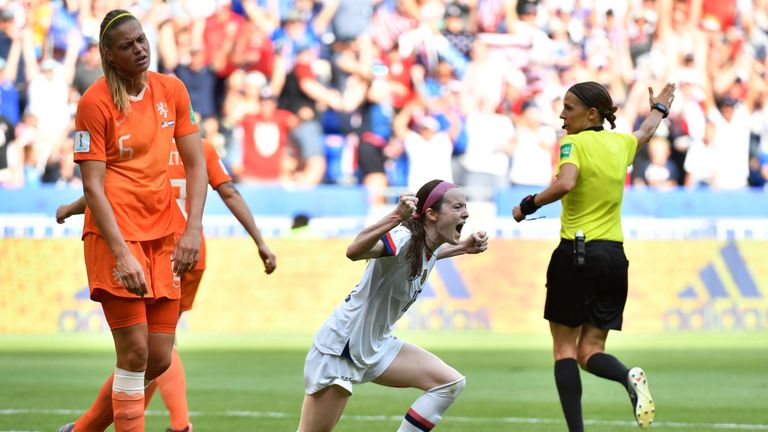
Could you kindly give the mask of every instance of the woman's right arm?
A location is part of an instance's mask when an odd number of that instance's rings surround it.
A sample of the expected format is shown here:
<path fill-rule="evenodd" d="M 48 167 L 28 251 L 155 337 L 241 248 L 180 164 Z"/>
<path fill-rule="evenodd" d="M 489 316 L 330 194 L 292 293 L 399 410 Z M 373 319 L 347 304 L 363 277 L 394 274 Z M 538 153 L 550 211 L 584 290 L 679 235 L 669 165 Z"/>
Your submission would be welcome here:
<path fill-rule="evenodd" d="M 104 180 L 106 165 L 103 161 L 91 160 L 80 161 L 80 167 L 85 199 L 92 216 L 102 236 L 107 243 L 114 255 L 116 260 L 115 274 L 120 280 L 129 292 L 143 297 L 147 292 L 146 280 L 142 267 L 137 260 L 131 253 L 120 231 L 113 211 L 104 191 Z"/>
<path fill-rule="evenodd" d="M 385 251 L 385 247 L 382 241 L 380 240 L 382 236 L 401 223 L 411 217 L 415 211 L 418 200 L 415 195 L 406 193 L 401 195 L 397 206 L 393 211 L 377 222 L 361 231 L 347 248 L 346 255 L 351 261 L 380 257 Z"/>

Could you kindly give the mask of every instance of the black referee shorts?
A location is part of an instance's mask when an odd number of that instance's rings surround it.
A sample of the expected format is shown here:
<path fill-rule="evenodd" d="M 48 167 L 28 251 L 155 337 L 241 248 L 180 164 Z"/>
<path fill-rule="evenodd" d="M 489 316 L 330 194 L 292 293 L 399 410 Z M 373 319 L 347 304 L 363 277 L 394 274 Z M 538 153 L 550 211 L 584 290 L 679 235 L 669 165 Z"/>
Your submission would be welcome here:
<path fill-rule="evenodd" d="M 595 240 L 586 243 L 586 265 L 579 267 L 574 266 L 573 241 L 563 239 L 552 255 L 547 271 L 547 292 L 545 305 L 544 318 L 552 322 L 574 327 L 587 323 L 602 329 L 620 330 L 622 326 L 623 314 L 628 292 L 628 262 L 624 252 L 622 243 L 613 241 Z"/>

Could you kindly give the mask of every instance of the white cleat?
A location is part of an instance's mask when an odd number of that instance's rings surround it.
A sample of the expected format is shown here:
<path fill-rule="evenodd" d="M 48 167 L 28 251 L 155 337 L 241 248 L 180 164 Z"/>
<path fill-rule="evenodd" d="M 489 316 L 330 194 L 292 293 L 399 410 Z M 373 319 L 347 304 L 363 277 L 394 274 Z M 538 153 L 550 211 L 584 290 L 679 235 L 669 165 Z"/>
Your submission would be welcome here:
<path fill-rule="evenodd" d="M 646 374 L 641 368 L 635 367 L 630 370 L 627 377 L 628 383 L 628 390 L 631 402 L 633 407 L 635 418 L 641 429 L 649 429 L 653 422 L 655 415 L 655 406 L 648 385 Z"/>

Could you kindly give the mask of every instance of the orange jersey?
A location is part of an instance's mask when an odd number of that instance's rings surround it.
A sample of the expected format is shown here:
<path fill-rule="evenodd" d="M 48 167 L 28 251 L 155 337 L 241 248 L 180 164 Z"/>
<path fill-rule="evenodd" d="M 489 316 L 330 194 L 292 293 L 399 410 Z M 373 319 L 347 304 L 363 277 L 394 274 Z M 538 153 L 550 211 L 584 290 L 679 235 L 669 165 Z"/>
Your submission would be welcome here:
<path fill-rule="evenodd" d="M 105 162 L 104 190 L 114 213 L 119 229 L 126 241 L 144 241 L 160 238 L 183 229 L 184 221 L 175 204 L 168 172 L 168 162 L 174 139 L 198 132 L 199 128 L 195 120 L 188 93 L 183 83 L 177 78 L 148 71 L 146 87 L 138 97 L 131 97 L 131 110 L 127 115 L 119 112 L 113 102 L 104 78 L 97 80 L 85 93 L 80 100 L 77 107 L 74 155 L 75 162 L 93 160 Z M 86 209 L 83 234 L 94 233 L 101 235 L 90 211 Z"/>
<path fill-rule="evenodd" d="M 186 197 L 186 176 L 184 167 L 176 146 L 174 141 L 172 148 L 168 164 L 168 173 L 173 190 L 174 196 L 185 217 L 188 212 L 188 203 Z M 205 158 L 209 184 L 214 190 L 224 183 L 232 181 L 217 153 L 212 143 L 206 139 L 202 139 L 203 149 Z M 201 270 L 205 268 L 205 242 L 202 238 L 200 250 L 200 255 L 196 269 Z M 183 233 L 183 226 L 179 233 Z"/>

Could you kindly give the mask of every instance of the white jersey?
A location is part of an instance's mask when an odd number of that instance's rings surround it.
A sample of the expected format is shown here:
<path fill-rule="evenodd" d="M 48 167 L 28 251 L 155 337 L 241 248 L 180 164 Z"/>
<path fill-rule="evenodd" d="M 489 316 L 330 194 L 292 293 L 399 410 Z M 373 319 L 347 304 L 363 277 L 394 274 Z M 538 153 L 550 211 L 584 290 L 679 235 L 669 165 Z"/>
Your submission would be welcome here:
<path fill-rule="evenodd" d="M 341 355 L 348 343 L 350 357 L 356 364 L 363 367 L 375 364 L 386 354 L 387 348 L 394 339 L 391 333 L 394 326 L 420 294 L 429 274 L 437 259 L 437 252 L 427 259 L 426 254 L 422 254 L 422 270 L 420 275 L 413 280 L 409 280 L 409 266 L 405 258 L 407 245 L 411 239 L 411 233 L 406 227 L 399 225 L 382 237 L 387 250 L 387 255 L 369 260 L 361 280 L 346 298 L 344 302 L 336 308 L 317 333 L 313 341 L 319 351 L 325 354 Z"/>

